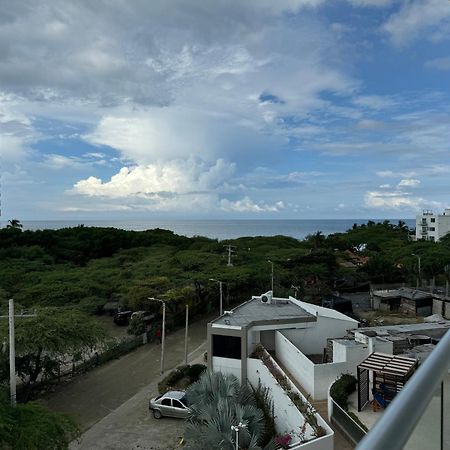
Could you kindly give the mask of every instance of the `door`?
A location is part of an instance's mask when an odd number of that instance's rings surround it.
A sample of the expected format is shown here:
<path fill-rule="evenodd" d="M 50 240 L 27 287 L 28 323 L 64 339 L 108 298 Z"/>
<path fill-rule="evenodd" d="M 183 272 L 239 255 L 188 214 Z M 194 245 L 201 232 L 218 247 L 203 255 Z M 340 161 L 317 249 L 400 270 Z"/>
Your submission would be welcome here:
<path fill-rule="evenodd" d="M 172 403 L 174 417 L 182 418 L 186 418 L 187 416 L 187 408 L 178 400 L 174 399 L 173 398 Z"/>

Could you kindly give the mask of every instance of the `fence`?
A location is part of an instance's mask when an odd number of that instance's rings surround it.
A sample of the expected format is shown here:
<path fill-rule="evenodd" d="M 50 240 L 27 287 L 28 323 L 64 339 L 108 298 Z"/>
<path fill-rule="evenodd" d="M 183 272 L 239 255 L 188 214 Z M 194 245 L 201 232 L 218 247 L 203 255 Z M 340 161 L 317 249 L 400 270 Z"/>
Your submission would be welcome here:
<path fill-rule="evenodd" d="M 366 435 L 366 431 L 356 422 L 349 416 L 347 412 L 343 409 L 330 397 L 331 405 L 331 422 L 339 428 L 355 445 L 359 443 L 364 437 Z"/>

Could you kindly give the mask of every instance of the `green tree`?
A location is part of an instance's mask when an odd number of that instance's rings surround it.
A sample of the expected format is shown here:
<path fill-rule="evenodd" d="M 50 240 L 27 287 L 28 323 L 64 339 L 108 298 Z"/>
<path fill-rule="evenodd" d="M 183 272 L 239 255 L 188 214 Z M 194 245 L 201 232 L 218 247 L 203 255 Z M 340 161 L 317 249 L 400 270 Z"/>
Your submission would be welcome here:
<path fill-rule="evenodd" d="M 6 390 L 2 389 L 0 392 L 0 448 L 4 449 L 19 450 L 65 450 L 69 448 L 69 443 L 80 434 L 77 426 L 73 420 L 67 416 L 52 412 L 43 406 L 35 403 L 19 404 L 11 407 Z"/>
<path fill-rule="evenodd" d="M 10 228 L 17 229 L 21 230 L 23 227 L 22 223 L 19 220 L 15 219 L 10 219 L 12 220 L 8 220 L 7 228 Z"/>
<path fill-rule="evenodd" d="M 78 353 L 88 352 L 101 344 L 106 336 L 104 329 L 93 319 L 79 311 L 54 308 L 37 310 L 37 317 L 17 319 L 15 324 L 16 360 L 16 370 L 23 383 L 23 400 L 28 400 L 37 382 L 57 375 L 60 364 L 70 362 L 72 356 Z M 7 325 L 4 320 L 0 325 L 0 342 L 7 341 Z"/>

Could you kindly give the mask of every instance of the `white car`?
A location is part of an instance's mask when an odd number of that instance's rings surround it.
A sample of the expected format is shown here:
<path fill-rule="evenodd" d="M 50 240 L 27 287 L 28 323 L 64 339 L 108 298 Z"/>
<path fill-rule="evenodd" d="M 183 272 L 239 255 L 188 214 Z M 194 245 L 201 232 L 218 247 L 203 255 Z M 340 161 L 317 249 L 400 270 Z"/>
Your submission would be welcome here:
<path fill-rule="evenodd" d="M 164 416 L 186 419 L 189 415 L 190 411 L 186 401 L 186 396 L 184 391 L 170 391 L 150 400 L 149 405 L 149 410 L 153 412 L 154 418 L 159 419 Z"/>

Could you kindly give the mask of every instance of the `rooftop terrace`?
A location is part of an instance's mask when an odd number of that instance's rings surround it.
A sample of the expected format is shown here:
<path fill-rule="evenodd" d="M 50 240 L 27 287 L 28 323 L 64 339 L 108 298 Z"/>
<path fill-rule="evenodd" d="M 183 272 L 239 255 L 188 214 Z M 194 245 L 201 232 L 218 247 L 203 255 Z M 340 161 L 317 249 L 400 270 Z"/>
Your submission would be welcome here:
<path fill-rule="evenodd" d="M 213 326 L 224 326 L 246 327 L 254 325 L 268 325 L 275 324 L 298 323 L 303 322 L 316 321 L 316 316 L 308 312 L 288 299 L 274 297 L 271 303 L 262 303 L 260 297 L 255 297 L 250 300 L 236 307 L 229 312 L 224 314 L 212 322 Z"/>

